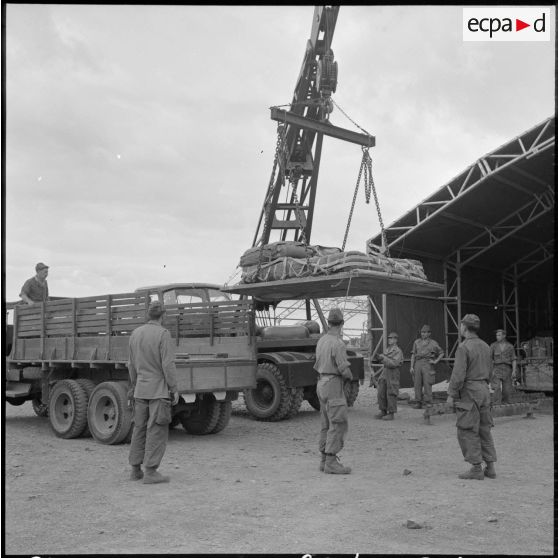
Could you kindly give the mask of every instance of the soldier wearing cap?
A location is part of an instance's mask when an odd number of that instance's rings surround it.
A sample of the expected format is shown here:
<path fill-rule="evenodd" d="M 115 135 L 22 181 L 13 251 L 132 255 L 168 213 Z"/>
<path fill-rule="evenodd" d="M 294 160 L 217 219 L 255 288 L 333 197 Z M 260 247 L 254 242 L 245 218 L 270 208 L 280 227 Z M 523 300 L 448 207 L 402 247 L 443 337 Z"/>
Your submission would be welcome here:
<path fill-rule="evenodd" d="M 40 261 L 35 267 L 36 275 L 27 280 L 24 284 L 19 295 L 24 303 L 31 305 L 35 303 L 45 302 L 49 300 L 48 284 L 46 279 L 49 267 Z"/>
<path fill-rule="evenodd" d="M 493 404 L 510 403 L 510 397 L 513 387 L 513 380 L 516 376 L 517 359 L 513 345 L 506 340 L 506 331 L 499 328 L 496 332 L 496 341 L 490 345 L 490 349 L 493 367 L 491 381 L 491 387 L 494 392 L 493 399 Z"/>
<path fill-rule="evenodd" d="M 319 439 L 319 451 L 321 452 L 320 471 L 335 474 L 349 474 L 351 469 L 342 465 L 337 455 L 344 445 L 344 438 L 348 430 L 348 408 L 344 388 L 344 381 L 352 381 L 352 374 L 347 356 L 346 346 L 341 337 L 341 329 L 344 322 L 343 315 L 340 309 L 334 308 L 329 312 L 328 319 L 329 330 L 318 341 L 316 348 L 316 360 L 314 368 L 319 374 L 317 393 L 320 403 L 321 428 Z"/>
<path fill-rule="evenodd" d="M 435 382 L 435 377 L 436 373 L 433 366 L 440 361 L 444 354 L 439 344 L 434 340 L 430 338 L 431 333 L 430 326 L 424 324 L 420 332 L 421 337 L 415 340 L 412 350 L 410 366 L 410 372 L 414 382 L 415 396 L 414 408 L 421 409 L 423 402 L 427 406 L 432 406 L 432 386 Z"/>
<path fill-rule="evenodd" d="M 388 334 L 388 346 L 385 354 L 378 355 L 378 358 L 383 365 L 382 371 L 379 377 L 378 384 L 378 404 L 380 411 L 374 418 L 385 420 L 393 420 L 395 411 L 397 413 L 397 398 L 399 391 L 400 371 L 400 367 L 404 359 L 403 352 L 397 345 L 398 339 L 398 335 L 395 331 Z"/>
<path fill-rule="evenodd" d="M 473 479 L 482 480 L 486 477 L 495 478 L 496 474 L 494 464 L 497 459 L 491 428 L 493 424 L 490 408 L 489 381 L 492 365 L 489 346 L 477 336 L 481 320 L 475 314 L 466 314 L 461 321 L 460 334 L 464 339 L 456 349 L 455 360 L 448 388 L 447 406 L 455 406 L 457 417 L 457 437 L 464 459 L 472 465 L 471 469 L 457 476 L 462 479 Z M 486 469 L 481 468 L 483 460 L 486 464 Z"/>
<path fill-rule="evenodd" d="M 168 439 L 169 424 L 171 420 L 171 404 L 177 404 L 179 397 L 177 389 L 176 371 L 174 361 L 174 347 L 169 331 L 162 326 L 165 309 L 159 301 L 153 301 L 148 308 L 148 322 L 133 331 L 129 343 L 129 355 L 128 368 L 131 385 L 128 396 L 133 399 L 134 425 L 129 455 L 129 462 L 132 467 L 131 480 L 143 479 L 143 483 L 150 484 L 169 482 L 169 477 L 161 475 L 157 470 L 165 452 Z M 141 468 L 142 463 L 145 467 L 145 476 Z"/>

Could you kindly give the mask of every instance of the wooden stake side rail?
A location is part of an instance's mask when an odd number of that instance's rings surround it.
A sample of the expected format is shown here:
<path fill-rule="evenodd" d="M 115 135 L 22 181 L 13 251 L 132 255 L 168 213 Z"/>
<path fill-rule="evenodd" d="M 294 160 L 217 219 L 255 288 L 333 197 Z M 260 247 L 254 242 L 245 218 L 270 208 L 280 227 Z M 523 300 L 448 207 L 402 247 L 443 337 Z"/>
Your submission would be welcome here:
<path fill-rule="evenodd" d="M 16 306 L 14 317 L 14 339 L 10 359 L 16 363 L 34 362 L 41 361 L 67 363 L 77 362 L 126 364 L 128 357 L 129 337 L 134 329 L 146 323 L 149 299 L 146 294 L 133 293 L 58 300 L 30 306 Z M 163 326 L 167 328 L 176 341 L 177 351 L 194 354 L 199 353 L 204 354 L 225 353 L 234 358 L 254 358 L 255 351 L 252 336 L 254 329 L 254 315 L 251 302 L 244 300 L 171 305 L 167 306 Z"/>

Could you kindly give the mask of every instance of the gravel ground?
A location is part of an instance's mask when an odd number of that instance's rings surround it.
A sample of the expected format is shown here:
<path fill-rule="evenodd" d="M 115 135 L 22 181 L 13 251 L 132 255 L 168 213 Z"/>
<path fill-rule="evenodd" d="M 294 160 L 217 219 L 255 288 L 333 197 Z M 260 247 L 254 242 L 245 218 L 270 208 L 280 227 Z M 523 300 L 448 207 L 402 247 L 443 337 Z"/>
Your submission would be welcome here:
<path fill-rule="evenodd" d="M 554 551 L 553 494 L 553 415 L 540 412 L 534 420 L 524 420 L 521 415 L 496 418 L 493 432 L 498 453 L 497 480 L 462 481 L 456 475 L 466 469 L 455 436 L 454 415 L 434 416 L 430 427 L 423 423 L 422 412 L 401 404 L 395 422 L 374 421 L 376 391 L 365 384 L 349 416 L 350 428 L 341 460 L 354 468 L 348 476 L 327 475 L 318 471 L 317 436 L 320 416 L 305 401 L 299 414 L 286 422 L 272 423 L 253 421 L 237 401 L 229 426 L 216 436 L 192 437 L 180 428 L 173 430 L 160 471 L 172 477 L 167 485 L 146 485 L 128 480 L 127 446 L 104 446 L 87 437 L 67 441 L 54 437 L 47 420 L 35 416 L 30 403 L 15 408 L 7 404 L 5 422 L 5 516 L 4 549 L 7 554 L 108 553 L 396 553 L 507 554 L 552 555 Z M 418 523 L 422 529 L 407 529 L 408 519 Z"/>

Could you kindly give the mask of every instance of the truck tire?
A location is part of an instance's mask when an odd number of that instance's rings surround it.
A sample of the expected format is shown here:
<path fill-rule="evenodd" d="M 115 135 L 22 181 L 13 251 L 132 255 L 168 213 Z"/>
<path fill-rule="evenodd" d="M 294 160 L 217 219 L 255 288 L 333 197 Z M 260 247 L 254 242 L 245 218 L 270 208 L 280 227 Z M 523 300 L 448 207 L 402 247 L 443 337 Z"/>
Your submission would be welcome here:
<path fill-rule="evenodd" d="M 48 411 L 51 426 L 56 436 L 62 438 L 67 439 L 76 438 L 82 434 L 87 424 L 87 396 L 83 388 L 74 380 L 65 379 L 57 382 L 54 386 L 50 394 Z"/>
<path fill-rule="evenodd" d="M 87 397 L 87 404 L 88 404 L 92 393 L 97 385 L 92 381 L 93 380 L 82 378 L 76 379 L 77 383 L 83 388 L 86 393 Z M 87 424 L 81 436 L 84 437 L 91 437 L 91 433 L 88 424 Z"/>
<path fill-rule="evenodd" d="M 199 400 L 195 410 L 191 414 L 183 413 L 179 414 L 182 425 L 187 432 L 194 435 L 206 435 L 212 433 L 216 427 L 219 421 L 221 408 L 218 401 L 215 400 L 214 396 L 211 394 L 207 395 Z"/>
<path fill-rule="evenodd" d="M 319 411 L 320 409 L 320 402 L 317 394 L 316 387 L 315 385 L 308 387 L 305 391 L 305 398 L 308 402 L 315 410 Z"/>
<path fill-rule="evenodd" d="M 345 384 L 345 394 L 347 401 L 348 407 L 352 407 L 356 401 L 359 391 L 359 381 L 352 381 Z"/>
<path fill-rule="evenodd" d="M 219 417 L 217 423 L 215 427 L 211 432 L 211 434 L 215 434 L 223 430 L 228 424 L 230 420 L 232 409 L 232 401 L 220 401 L 219 404 L 220 409 L 219 413 Z"/>
<path fill-rule="evenodd" d="M 304 392 L 303 388 L 296 388 L 295 392 L 290 394 L 291 400 L 291 405 L 287 414 L 284 418 L 289 418 L 297 414 L 304 399 Z"/>
<path fill-rule="evenodd" d="M 32 406 L 34 411 L 37 416 L 42 417 L 48 417 L 48 403 L 43 403 L 40 397 L 32 400 Z"/>
<path fill-rule="evenodd" d="M 245 390 L 244 394 L 246 407 L 250 414 L 258 420 L 267 421 L 279 421 L 286 417 L 291 406 L 290 390 L 287 388 L 285 380 L 281 372 L 277 366 L 269 362 L 259 363 L 256 375 L 257 388 L 253 389 Z"/>
<path fill-rule="evenodd" d="M 132 413 L 128 407 L 127 390 L 123 382 L 114 382 L 108 381 L 96 386 L 89 400 L 87 416 L 90 431 L 94 439 L 98 442 L 111 445 L 123 442 L 129 435 L 132 425 Z"/>

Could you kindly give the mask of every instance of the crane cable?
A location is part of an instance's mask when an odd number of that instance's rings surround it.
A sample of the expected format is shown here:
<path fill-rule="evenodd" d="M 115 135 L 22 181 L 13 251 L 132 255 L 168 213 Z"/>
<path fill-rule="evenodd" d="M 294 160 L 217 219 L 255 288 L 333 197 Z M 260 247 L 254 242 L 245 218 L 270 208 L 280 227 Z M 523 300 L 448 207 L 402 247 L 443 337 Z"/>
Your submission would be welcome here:
<path fill-rule="evenodd" d="M 362 146 L 363 155 L 356 184 L 353 198 L 341 250 L 344 252 L 353 214 L 357 196 L 360 185 L 361 176 L 364 174 L 365 201 L 368 205 L 370 201 L 370 195 L 373 194 L 380 227 L 384 253 L 389 257 L 389 250 L 379 202 L 372 173 L 372 159 L 369 153 L 369 148 Z M 333 104 L 339 109 L 342 114 L 364 133 L 370 137 L 372 135 L 359 125 L 332 99 Z"/>

